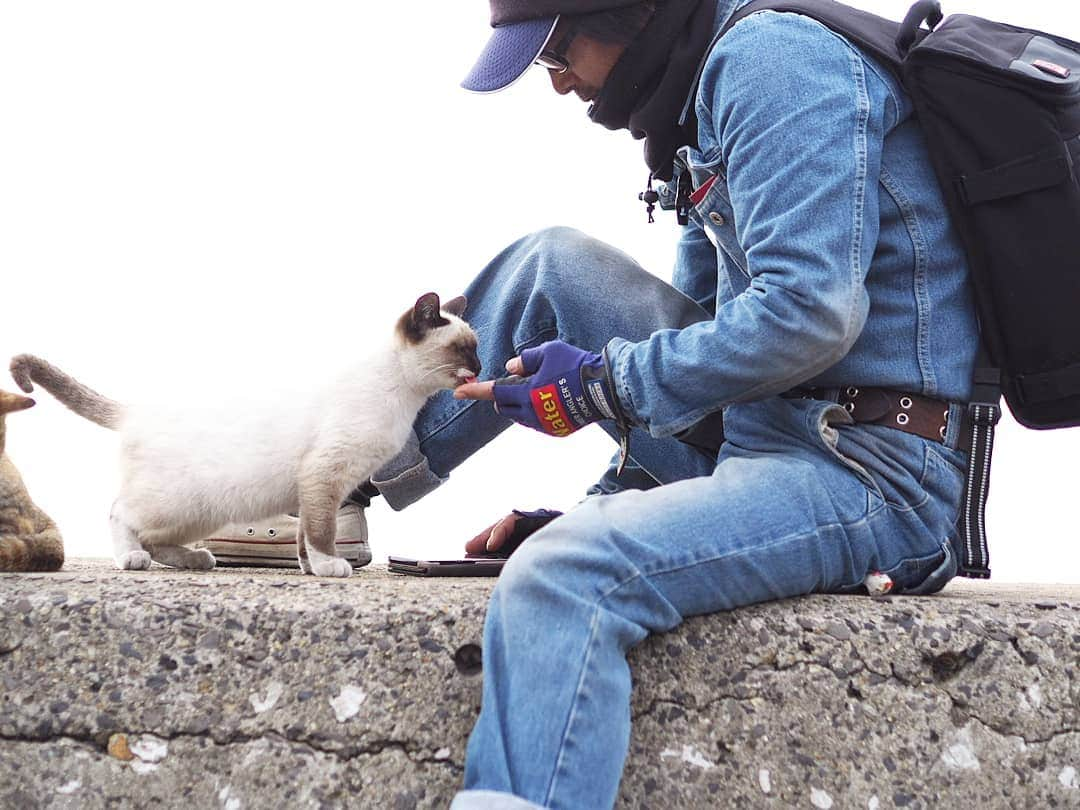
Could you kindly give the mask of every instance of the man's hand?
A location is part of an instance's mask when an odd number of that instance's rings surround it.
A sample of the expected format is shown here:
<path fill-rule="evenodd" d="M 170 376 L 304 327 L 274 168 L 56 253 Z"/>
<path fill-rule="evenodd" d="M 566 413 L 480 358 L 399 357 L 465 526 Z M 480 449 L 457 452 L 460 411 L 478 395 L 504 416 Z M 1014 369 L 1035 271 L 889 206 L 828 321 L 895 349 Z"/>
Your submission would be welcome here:
<path fill-rule="evenodd" d="M 495 398 L 493 390 L 496 380 L 482 382 L 468 383 L 458 386 L 454 391 L 454 399 L 467 399 L 493 401 Z M 525 374 L 521 356 L 510 359 L 505 365 L 506 370 L 512 375 L 521 376 Z"/>
<path fill-rule="evenodd" d="M 467 557 L 508 557 L 528 537 L 563 513 L 553 510 L 541 509 L 530 512 L 515 510 L 468 541 L 465 546 Z"/>
<path fill-rule="evenodd" d="M 481 556 L 488 552 L 496 552 L 502 546 L 513 531 L 518 515 L 511 513 L 485 529 L 466 543 L 465 549 L 468 556 Z"/>
<path fill-rule="evenodd" d="M 456 388 L 454 397 L 493 400 L 499 413 L 519 423 L 553 436 L 566 436 L 586 425 L 604 419 L 617 419 L 617 405 L 608 382 L 604 359 L 600 354 L 588 352 L 561 341 L 551 341 L 534 348 L 528 349 L 507 363 L 506 368 L 513 376 L 491 382 L 467 384 Z"/>

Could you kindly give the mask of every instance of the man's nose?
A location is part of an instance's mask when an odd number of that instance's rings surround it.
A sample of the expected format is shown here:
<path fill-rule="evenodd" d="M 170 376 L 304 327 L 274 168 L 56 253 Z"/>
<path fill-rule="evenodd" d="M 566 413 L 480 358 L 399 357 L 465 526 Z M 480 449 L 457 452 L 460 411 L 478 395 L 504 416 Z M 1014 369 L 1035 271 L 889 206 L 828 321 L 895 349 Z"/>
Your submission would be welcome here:
<path fill-rule="evenodd" d="M 565 95 L 571 92 L 574 87 L 574 76 L 571 70 L 567 70 L 560 72 L 549 70 L 549 77 L 554 90 L 561 95 Z"/>

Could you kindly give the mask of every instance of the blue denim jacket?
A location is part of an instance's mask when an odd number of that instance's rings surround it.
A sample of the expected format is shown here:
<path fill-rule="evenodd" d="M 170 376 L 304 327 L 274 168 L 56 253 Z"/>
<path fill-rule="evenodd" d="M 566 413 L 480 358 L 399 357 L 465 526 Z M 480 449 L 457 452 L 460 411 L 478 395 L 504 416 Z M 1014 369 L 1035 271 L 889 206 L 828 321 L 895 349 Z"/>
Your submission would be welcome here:
<path fill-rule="evenodd" d="M 714 318 L 682 329 L 663 330 L 638 343 L 614 338 L 607 348 L 618 395 L 627 413 L 657 437 L 673 435 L 732 403 L 760 400 L 798 386 L 881 386 L 963 403 L 968 398 L 978 336 L 966 260 L 949 220 L 909 98 L 891 74 L 841 37 L 802 15 L 763 11 L 739 21 L 709 53 L 695 99 L 700 145 L 680 152 L 696 187 L 715 176 L 708 193 L 695 207 L 679 245 L 672 283 L 714 313 Z M 747 0 L 719 0 L 716 30 Z"/>

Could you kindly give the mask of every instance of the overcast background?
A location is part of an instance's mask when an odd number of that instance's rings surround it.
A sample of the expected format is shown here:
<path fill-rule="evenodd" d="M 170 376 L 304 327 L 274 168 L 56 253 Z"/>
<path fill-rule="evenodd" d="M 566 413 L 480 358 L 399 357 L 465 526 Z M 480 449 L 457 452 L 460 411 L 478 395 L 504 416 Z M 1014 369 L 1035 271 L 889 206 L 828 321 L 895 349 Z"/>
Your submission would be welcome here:
<path fill-rule="evenodd" d="M 668 214 L 649 227 L 636 196 L 647 179 L 639 142 L 588 123 L 581 101 L 555 96 L 539 68 L 502 95 L 474 96 L 457 87 L 490 33 L 485 1 L 409 2 L 93 2 L 10 2 L 0 5 L 0 262 L 3 277 L 0 359 L 22 351 L 41 354 L 112 398 L 128 401 L 171 395 L 199 398 L 242 383 L 272 398 L 285 395 L 285 380 L 325 368 L 427 290 L 456 295 L 501 247 L 528 231 L 567 223 L 623 248 L 653 272 L 668 279 L 678 229 Z M 369 513 L 373 554 L 459 555 L 463 541 L 512 508 L 571 507 L 603 469 L 614 446 L 595 426 L 561 441 L 513 428 L 455 472 L 447 486 L 400 514 L 378 501 Z M 1080 547 L 1075 486 L 1080 430 L 1038 433 L 1004 421 L 995 451 L 989 517 L 993 573 L 999 581 L 1080 582 Z M 111 556 L 107 517 L 116 486 L 116 436 L 69 413 L 42 391 L 36 409 L 9 417 L 8 450 L 37 502 L 58 521 L 70 556 Z M 1080 38 L 1080 10 L 1060 0 L 1030 0 L 1024 4 L 971 0 L 945 7 Z M 898 19 L 907 9 L 905 0 L 864 0 L 857 5 Z"/>

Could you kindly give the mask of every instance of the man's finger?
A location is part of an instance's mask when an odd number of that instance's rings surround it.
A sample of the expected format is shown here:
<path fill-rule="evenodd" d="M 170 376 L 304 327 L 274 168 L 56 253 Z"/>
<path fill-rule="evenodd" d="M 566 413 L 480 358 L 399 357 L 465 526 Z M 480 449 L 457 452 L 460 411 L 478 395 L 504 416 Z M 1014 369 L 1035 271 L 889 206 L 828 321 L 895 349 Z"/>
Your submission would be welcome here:
<path fill-rule="evenodd" d="M 499 524 L 497 522 L 487 527 L 477 535 L 466 542 L 465 547 L 466 552 L 470 555 L 483 553 L 492 530 Z"/>
<path fill-rule="evenodd" d="M 497 551 L 506 541 L 512 533 L 517 520 L 517 515 L 512 513 L 500 521 L 494 526 L 486 543 L 485 551 Z"/>
<path fill-rule="evenodd" d="M 518 516 L 512 513 L 485 529 L 467 542 L 465 548 L 468 555 L 481 555 L 488 551 L 494 551 L 501 547 L 512 532 Z"/>
<path fill-rule="evenodd" d="M 489 400 L 494 400 L 494 394 L 493 390 L 495 383 L 494 381 L 485 381 L 487 382 L 467 383 L 459 386 L 454 390 L 453 397 L 457 399 Z"/>
<path fill-rule="evenodd" d="M 510 359 L 505 365 L 506 370 L 511 374 L 521 376 L 526 375 L 524 363 L 519 355 Z"/>

